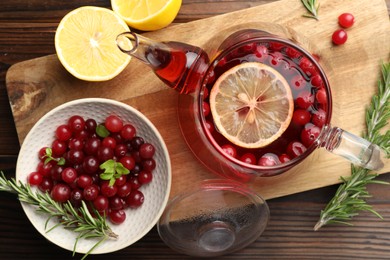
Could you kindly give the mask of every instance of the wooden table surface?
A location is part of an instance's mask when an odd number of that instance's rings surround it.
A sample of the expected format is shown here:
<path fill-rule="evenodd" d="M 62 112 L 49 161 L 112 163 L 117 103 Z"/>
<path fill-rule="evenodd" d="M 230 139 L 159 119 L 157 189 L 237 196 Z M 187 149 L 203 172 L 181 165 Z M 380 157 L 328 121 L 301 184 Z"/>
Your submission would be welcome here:
<path fill-rule="evenodd" d="M 312 259 L 316 258 L 333 259 L 390 259 L 390 193 L 388 185 L 372 185 L 367 188 L 373 196 L 367 201 L 385 218 L 381 220 L 369 213 L 362 213 L 351 222 L 352 226 L 341 226 L 337 225 L 327 226 L 317 232 L 313 231 L 313 227 L 318 219 L 320 212 L 335 193 L 337 186 L 332 186 L 267 201 L 271 212 L 271 218 L 263 235 L 253 244 L 234 254 L 222 257 L 228 259 Z M 4 171 L 8 177 L 13 177 L 19 148 L 18 140 L 5 86 L 5 78 L 8 68 L 15 63 L 55 53 L 53 41 L 56 28 L 62 17 L 71 10 L 83 5 L 110 7 L 110 0 L 67 1 L 51 0 L 11 0 L 0 2 L 0 170 Z M 25 215 L 15 195 L 6 193 L 0 193 L 0 259 L 71 259 L 71 252 L 62 249 L 45 240 L 33 227 Z M 224 13 L 268 3 L 275 0 L 202 0 L 184 0 L 181 9 L 174 23 L 183 23 Z M 155 228 L 134 245 L 109 255 L 94 255 L 89 259 L 104 259 L 111 257 L 117 259 L 186 259 L 187 257 L 173 251 L 161 241 Z M 390 174 L 384 174 L 378 178 L 390 182 Z M 387 7 L 390 15 L 390 0 L 386 0 Z M 77 254 L 76 259 L 81 257 Z"/>

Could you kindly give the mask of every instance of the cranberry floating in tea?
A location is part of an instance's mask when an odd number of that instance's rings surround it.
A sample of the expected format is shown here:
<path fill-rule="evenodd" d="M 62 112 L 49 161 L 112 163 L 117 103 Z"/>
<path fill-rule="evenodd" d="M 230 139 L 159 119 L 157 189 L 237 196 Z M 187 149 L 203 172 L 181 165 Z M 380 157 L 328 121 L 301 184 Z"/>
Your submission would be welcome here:
<path fill-rule="evenodd" d="M 348 159 L 352 163 L 370 169 L 377 170 L 384 167 L 385 153 L 376 145 L 336 127 L 330 125 L 332 102 L 330 87 L 325 73 L 319 64 L 309 52 L 290 40 L 260 30 L 248 29 L 239 31 L 226 38 L 217 51 L 218 55 L 211 61 L 201 48 L 178 42 L 157 42 L 132 32 L 127 32 L 118 36 L 117 41 L 118 47 L 124 52 L 139 59 L 149 66 L 164 83 L 180 92 L 178 113 L 181 130 L 188 145 L 196 157 L 212 171 L 225 177 L 246 181 L 259 176 L 273 176 L 284 172 L 301 163 L 318 147 L 323 147 L 327 150 Z"/>

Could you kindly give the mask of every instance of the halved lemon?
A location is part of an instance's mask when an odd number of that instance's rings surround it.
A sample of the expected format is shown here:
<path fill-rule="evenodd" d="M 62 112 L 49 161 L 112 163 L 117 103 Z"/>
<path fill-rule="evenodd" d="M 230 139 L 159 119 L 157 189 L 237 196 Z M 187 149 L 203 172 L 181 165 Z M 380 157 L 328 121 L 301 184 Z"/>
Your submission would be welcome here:
<path fill-rule="evenodd" d="M 278 71 L 264 64 L 253 62 L 248 62 L 236 66 L 223 73 L 216 81 L 210 93 L 210 107 L 215 125 L 218 130 L 223 136 L 236 145 L 245 148 L 260 148 L 268 145 L 281 136 L 289 126 L 293 113 L 294 108 L 293 97 L 289 85 L 285 79 Z"/>
<path fill-rule="evenodd" d="M 115 0 L 111 0 L 111 5 L 113 10 L 124 19 L 129 26 L 133 28 L 145 31 L 152 31 L 160 29 L 165 27 L 169 25 L 174 20 L 178 13 L 182 4 L 182 0 Z"/>
<path fill-rule="evenodd" d="M 121 33 L 129 30 L 129 28 L 123 20 L 111 10 L 105 8 L 89 6 L 85 6 L 73 10 L 63 17 L 56 31 L 55 38 L 55 47 L 57 55 L 61 63 L 71 74 L 80 79 L 88 81 L 102 81 L 111 79 L 118 75 L 128 64 L 131 58 L 130 56 L 120 51 L 116 44 L 116 37 Z"/>

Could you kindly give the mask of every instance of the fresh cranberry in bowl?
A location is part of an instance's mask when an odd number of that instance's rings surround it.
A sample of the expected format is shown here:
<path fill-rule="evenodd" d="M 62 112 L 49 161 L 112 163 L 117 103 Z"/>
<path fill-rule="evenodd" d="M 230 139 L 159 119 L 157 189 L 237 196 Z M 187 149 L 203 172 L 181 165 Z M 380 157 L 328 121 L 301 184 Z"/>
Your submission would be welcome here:
<path fill-rule="evenodd" d="M 171 184 L 171 169 L 168 151 L 163 139 L 157 129 L 147 118 L 134 108 L 124 103 L 108 99 L 94 98 L 89 98 L 71 101 L 55 108 L 43 116 L 32 128 L 22 144 L 16 170 L 16 180 L 29 184 L 34 192 L 49 192 L 60 204 L 69 200 L 77 211 L 81 206 L 81 201 L 87 202 L 89 210 L 96 209 L 98 213 L 107 216 L 106 222 L 115 234 L 124 239 L 101 244 L 92 252 L 96 254 L 117 251 L 132 244 L 145 235 L 157 222 L 168 200 Z M 54 243 L 73 252 L 74 242 L 78 234 L 65 228 L 60 225 L 49 232 L 44 229 L 46 218 L 36 212 L 35 208 L 22 202 L 22 207 L 30 221 L 41 234 Z M 100 167 L 109 160 L 118 164 L 123 156 L 131 157 L 125 177 L 119 177 L 116 185 L 116 177 L 103 180 L 105 170 Z M 87 239 L 79 239 L 75 252 L 86 253 L 95 243 Z M 133 191 L 143 192 L 143 199 L 139 194 L 132 200 L 128 198 Z M 96 129 L 105 126 L 108 131 L 106 136 Z M 153 148 L 147 145 L 143 152 L 138 151 L 143 144 L 151 144 Z M 110 180 L 114 180 L 115 192 L 109 187 Z M 49 224 L 58 224 L 56 219 L 52 218 Z M 126 201 L 132 201 L 132 206 L 126 205 Z M 57 132 L 57 139 L 55 133 L 58 126 L 62 126 Z M 140 171 L 142 176 L 138 181 L 138 175 Z M 123 148 L 117 150 L 118 145 Z M 51 161 L 45 164 L 44 160 Z M 103 182 L 108 184 L 102 187 Z M 96 216 L 92 211 L 91 215 Z"/>

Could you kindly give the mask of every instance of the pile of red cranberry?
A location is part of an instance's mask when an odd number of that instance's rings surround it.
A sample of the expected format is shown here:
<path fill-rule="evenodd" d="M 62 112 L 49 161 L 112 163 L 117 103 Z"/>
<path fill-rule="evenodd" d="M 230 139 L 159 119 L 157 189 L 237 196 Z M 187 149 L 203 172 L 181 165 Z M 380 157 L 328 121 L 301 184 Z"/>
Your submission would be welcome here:
<path fill-rule="evenodd" d="M 137 135 L 136 128 L 131 124 L 125 124 L 120 118 L 115 115 L 108 116 L 103 123 L 99 124 L 93 119 L 85 119 L 77 114 L 68 119 L 67 123 L 57 127 L 55 133 L 55 139 L 50 147 L 44 147 L 38 152 L 40 161 L 35 171 L 28 175 L 28 184 L 37 186 L 42 192 L 49 192 L 54 200 L 61 203 L 69 200 L 75 208 L 80 207 L 82 199 L 89 206 L 93 206 L 98 212 L 107 216 L 113 224 L 121 224 L 126 218 L 125 208 L 137 208 L 143 204 L 144 196 L 140 190 L 141 186 L 150 183 L 153 177 L 152 171 L 157 167 L 154 159 L 155 147 L 151 144 L 146 142 L 142 137 Z M 104 171 L 100 165 L 109 161 L 114 167 L 121 167 L 126 173 L 113 174 L 112 180 L 105 180 L 101 178 Z"/>

